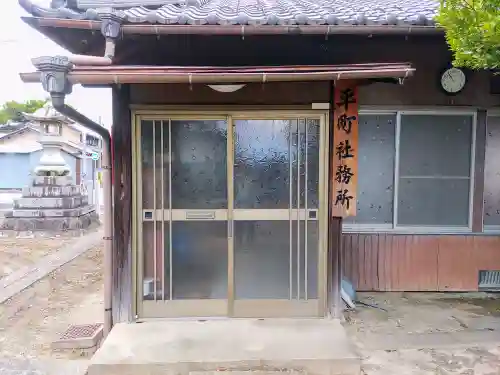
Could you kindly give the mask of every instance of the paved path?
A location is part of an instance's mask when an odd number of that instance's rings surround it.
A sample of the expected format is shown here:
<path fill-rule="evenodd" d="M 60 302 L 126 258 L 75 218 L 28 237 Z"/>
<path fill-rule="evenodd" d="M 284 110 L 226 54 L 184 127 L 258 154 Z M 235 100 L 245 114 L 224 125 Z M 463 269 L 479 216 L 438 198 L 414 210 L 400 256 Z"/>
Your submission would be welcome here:
<path fill-rule="evenodd" d="M 88 360 L 44 360 L 46 361 L 24 358 L 0 358 L 0 374 L 3 375 L 83 375 L 86 373 L 88 366 Z"/>
<path fill-rule="evenodd" d="M 82 237 L 77 238 L 56 252 L 49 254 L 40 259 L 35 265 L 27 266 L 15 271 L 7 276 L 0 279 L 0 304 L 3 303 L 50 273 L 84 253 L 93 247 L 99 244 L 103 236 L 102 230 L 98 230 L 89 233 Z"/>

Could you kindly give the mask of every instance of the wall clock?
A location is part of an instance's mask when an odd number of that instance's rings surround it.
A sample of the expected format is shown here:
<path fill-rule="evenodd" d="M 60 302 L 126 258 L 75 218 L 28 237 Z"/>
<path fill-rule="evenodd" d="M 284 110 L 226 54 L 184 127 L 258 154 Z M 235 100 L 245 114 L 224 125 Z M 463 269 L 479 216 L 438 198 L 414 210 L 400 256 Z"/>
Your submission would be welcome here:
<path fill-rule="evenodd" d="M 441 87 L 444 91 L 446 93 L 450 95 L 456 95 L 461 92 L 464 88 L 466 84 L 466 76 L 465 72 L 461 69 L 455 67 L 451 67 L 444 70 L 441 74 L 440 79 L 440 83 Z"/>

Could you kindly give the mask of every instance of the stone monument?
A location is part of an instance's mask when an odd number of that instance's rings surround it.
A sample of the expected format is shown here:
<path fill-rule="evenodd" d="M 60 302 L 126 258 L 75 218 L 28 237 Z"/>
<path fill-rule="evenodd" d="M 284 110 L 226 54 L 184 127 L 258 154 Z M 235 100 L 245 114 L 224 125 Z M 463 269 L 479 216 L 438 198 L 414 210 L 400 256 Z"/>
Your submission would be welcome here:
<path fill-rule="evenodd" d="M 75 185 L 72 173 L 69 166 L 61 155 L 61 151 L 64 144 L 60 130 L 64 117 L 52 109 L 42 118 L 38 118 L 42 134 L 39 141 L 42 146 L 42 155 L 38 164 L 34 169 L 30 186 L 23 188 L 21 198 L 14 200 L 13 210 L 5 212 L 5 218 L 0 224 L 0 230 L 7 230 L 24 233 L 29 232 L 40 232 L 49 234 L 66 232 L 73 235 L 79 234 L 97 221 L 95 207 L 88 204 L 88 199 L 86 191 L 83 186 Z"/>

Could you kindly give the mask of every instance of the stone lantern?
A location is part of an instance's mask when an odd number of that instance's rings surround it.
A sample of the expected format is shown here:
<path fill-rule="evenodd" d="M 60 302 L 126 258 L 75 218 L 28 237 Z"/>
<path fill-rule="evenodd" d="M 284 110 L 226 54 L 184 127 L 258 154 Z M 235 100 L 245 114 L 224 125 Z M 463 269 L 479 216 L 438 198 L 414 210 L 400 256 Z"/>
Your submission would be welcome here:
<path fill-rule="evenodd" d="M 65 233 L 78 234 L 98 219 L 93 205 L 89 205 L 86 191 L 81 185 L 75 185 L 71 169 L 61 154 L 64 144 L 62 136 L 62 126 L 67 119 L 56 111 L 49 103 L 41 109 L 32 114 L 24 114 L 27 120 L 39 123 L 41 133 L 39 142 L 42 146 L 42 155 L 38 164 L 34 169 L 34 175 L 30 186 L 23 188 L 22 197 L 14 201 L 14 206 L 13 210 L 5 214 L 5 219 L 0 224 L 0 229 L 20 232 Z"/>

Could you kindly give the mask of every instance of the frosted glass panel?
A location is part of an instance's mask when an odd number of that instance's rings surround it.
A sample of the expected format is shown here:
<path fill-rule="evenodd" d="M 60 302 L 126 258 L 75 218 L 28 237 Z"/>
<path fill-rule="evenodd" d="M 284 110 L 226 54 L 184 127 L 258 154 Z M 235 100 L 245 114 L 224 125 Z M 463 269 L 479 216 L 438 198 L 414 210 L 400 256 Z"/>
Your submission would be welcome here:
<path fill-rule="evenodd" d="M 164 298 L 169 300 L 169 278 L 169 271 L 170 267 L 169 262 L 169 226 L 167 221 L 164 225 L 165 229 L 164 233 L 161 222 L 156 222 L 156 230 L 153 222 L 145 222 L 143 225 L 143 247 L 144 251 L 143 274 L 143 298 L 146 300 L 154 300 L 156 294 L 156 300 L 161 300 L 163 287 L 165 287 Z"/>
<path fill-rule="evenodd" d="M 291 155 L 289 143 L 290 139 L 291 127 L 296 126 L 297 120 L 237 120 L 234 126 L 235 154 L 234 176 L 235 208 L 261 208 L 273 209 L 288 208 L 290 198 L 290 159 Z"/>
<path fill-rule="evenodd" d="M 142 201 L 143 209 L 153 209 L 156 201 L 156 209 L 169 208 L 169 178 L 168 174 L 169 152 L 169 123 L 167 119 L 166 121 L 142 121 L 141 126 L 141 133 L 142 193 L 143 199 Z"/>
<path fill-rule="evenodd" d="M 401 178 L 399 183 L 398 224 L 402 225 L 425 226 L 448 226 L 467 227 L 469 220 L 469 198 L 470 180 L 466 179 L 425 179 Z"/>
<path fill-rule="evenodd" d="M 306 282 L 307 278 L 307 299 L 317 298 L 318 236 L 317 222 L 308 222 L 307 243 L 307 265 L 306 260 L 306 248 L 305 221 L 300 222 L 300 239 L 297 235 L 297 222 L 292 220 L 291 237 L 290 235 L 290 221 L 239 221 L 235 223 L 235 299 L 282 299 L 297 298 L 297 291 L 300 290 L 300 299 L 306 299 Z M 301 243 L 298 250 L 297 243 Z"/>
<path fill-rule="evenodd" d="M 471 115 L 459 115 L 455 116 L 441 115 L 408 115 L 403 114 L 401 118 L 400 141 L 399 146 L 400 158 L 397 225 L 467 227 L 469 223 L 469 205 L 473 119 Z"/>
<path fill-rule="evenodd" d="M 307 145 L 307 155 L 302 156 L 303 162 L 303 166 L 300 173 L 305 173 L 305 164 L 307 159 L 307 205 L 309 209 L 315 208 L 319 208 L 319 177 L 320 165 L 319 161 L 320 141 L 320 119 L 307 119 L 306 122 L 307 129 L 303 139 L 306 139 L 305 145 Z M 304 208 L 305 197 L 301 197 L 301 207 Z"/>
<path fill-rule="evenodd" d="M 400 142 L 400 176 L 455 176 L 470 177 L 470 171 L 472 132 L 472 116 L 418 115 L 402 115 L 401 119 Z"/>
<path fill-rule="evenodd" d="M 153 135 L 154 121 L 142 121 L 141 126 L 141 153 L 142 175 L 142 207 L 145 209 L 150 209 L 154 208 L 154 181 L 153 177 L 154 163 L 153 145 L 154 141 Z"/>
<path fill-rule="evenodd" d="M 227 208 L 227 123 L 223 121 L 209 120 L 199 121 L 184 120 L 180 121 L 172 121 L 171 129 L 172 135 L 172 209 L 220 209 Z"/>
<path fill-rule="evenodd" d="M 297 120 L 236 120 L 234 128 L 235 150 L 234 183 L 235 195 L 235 208 L 276 209 L 290 208 L 290 193 L 292 197 L 292 207 L 296 209 L 298 201 L 296 192 L 300 190 L 300 207 L 304 209 L 306 200 L 306 177 L 307 179 L 307 196 L 308 208 L 318 208 L 319 200 L 319 155 L 320 123 L 319 119 L 301 119 Z"/>
<path fill-rule="evenodd" d="M 359 115 L 358 174 L 357 212 L 355 217 L 346 217 L 343 223 L 370 224 L 391 224 L 393 219 L 394 176 L 395 158 L 395 140 L 396 114 L 386 115 Z"/>
<path fill-rule="evenodd" d="M 500 159 L 500 116 L 487 116 L 487 134 L 486 145 L 485 168 L 484 209 L 484 226 L 493 225 L 497 226 L 500 225 L 500 170 L 498 167 L 498 163 Z"/>
<path fill-rule="evenodd" d="M 227 299 L 227 284 L 228 278 L 227 273 L 228 261 L 227 222 L 201 222 L 173 222 L 172 229 L 173 236 L 172 241 L 172 255 L 173 299 Z"/>

